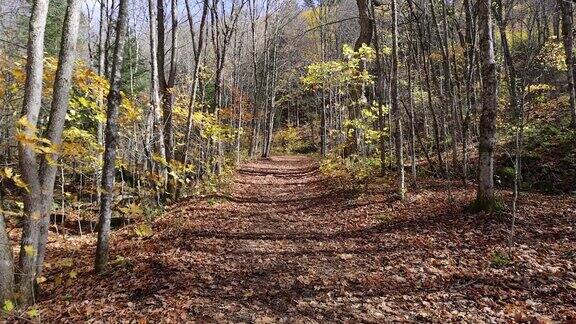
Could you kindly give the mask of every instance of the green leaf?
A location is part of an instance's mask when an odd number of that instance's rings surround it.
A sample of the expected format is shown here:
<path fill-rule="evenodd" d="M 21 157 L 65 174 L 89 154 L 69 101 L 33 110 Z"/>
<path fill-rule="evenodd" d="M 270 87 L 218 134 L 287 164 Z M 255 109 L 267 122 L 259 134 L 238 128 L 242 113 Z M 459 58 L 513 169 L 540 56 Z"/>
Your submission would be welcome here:
<path fill-rule="evenodd" d="M 34 318 L 39 316 L 39 312 L 36 308 L 33 308 L 29 309 L 26 313 L 30 318 Z"/>
<path fill-rule="evenodd" d="M 85 107 L 89 107 L 90 103 L 89 102 L 86 98 L 82 97 L 78 98 L 79 103 L 83 106 Z"/>
<path fill-rule="evenodd" d="M 145 238 L 149 237 L 153 235 L 153 231 L 149 224 L 142 224 L 140 225 L 134 229 L 135 233 L 138 237 Z"/>
<path fill-rule="evenodd" d="M 24 250 L 27 256 L 34 256 L 36 253 L 36 249 L 31 245 L 25 245 L 24 248 Z"/>
<path fill-rule="evenodd" d="M 12 301 L 10 300 L 5 300 L 4 303 L 3 307 L 3 311 L 8 313 L 12 311 L 15 307 Z"/>

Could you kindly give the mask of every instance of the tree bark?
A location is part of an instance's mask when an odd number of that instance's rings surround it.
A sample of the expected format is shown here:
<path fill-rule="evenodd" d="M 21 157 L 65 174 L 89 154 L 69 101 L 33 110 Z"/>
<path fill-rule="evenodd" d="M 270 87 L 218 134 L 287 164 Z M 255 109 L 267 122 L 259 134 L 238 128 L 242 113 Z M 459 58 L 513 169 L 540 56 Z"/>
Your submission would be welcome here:
<path fill-rule="evenodd" d="M 369 0 L 356 0 L 357 5 L 359 13 L 360 33 L 355 43 L 354 50 L 356 51 L 361 48 L 363 44 L 370 45 L 372 41 L 373 35 L 373 27 L 374 21 L 371 17 L 368 2 Z"/>
<path fill-rule="evenodd" d="M 168 68 L 168 78 L 166 78 L 166 60 L 165 41 L 166 33 L 164 0 L 157 0 L 157 16 L 158 22 L 157 26 L 158 30 L 157 58 L 160 99 L 162 110 L 163 137 L 165 153 L 165 159 L 168 164 L 174 159 L 174 141 L 173 118 L 172 114 L 174 97 L 171 89 L 174 87 L 176 75 L 176 62 L 177 40 L 178 23 L 177 18 L 177 0 L 171 0 L 171 6 L 170 10 L 171 20 L 171 41 L 170 60 Z M 167 193 L 176 195 L 175 180 L 172 176 L 167 176 Z M 168 166 L 167 174 L 170 174 L 170 167 Z"/>
<path fill-rule="evenodd" d="M 160 107 L 159 84 L 159 76 L 157 47 L 158 41 L 157 10 L 152 0 L 148 0 L 149 19 L 150 57 L 150 93 L 151 107 L 153 118 L 153 127 L 157 135 L 153 139 L 156 152 L 162 160 L 166 160 L 166 154 L 164 140 L 164 131 L 162 123 L 162 115 Z M 166 166 L 162 163 L 158 163 L 159 174 L 165 179 L 167 178 Z"/>
<path fill-rule="evenodd" d="M 465 11 L 465 24 L 466 24 L 464 40 L 466 48 L 466 76 L 465 80 L 466 94 L 466 101 L 467 107 L 462 124 L 462 144 L 463 166 L 463 173 L 462 177 L 465 185 L 467 183 L 468 173 L 468 139 L 470 126 L 473 114 L 476 108 L 476 99 L 474 91 L 474 87 L 476 59 L 477 56 L 475 52 L 477 37 L 472 8 L 470 0 L 464 0 L 463 4 L 463 8 Z"/>
<path fill-rule="evenodd" d="M 188 161 L 188 152 L 190 148 L 192 133 L 194 127 L 192 119 L 194 113 L 197 96 L 199 80 L 199 74 L 201 65 L 200 62 L 201 57 L 204 46 L 205 24 L 206 23 L 209 4 L 208 0 L 204 0 L 203 3 L 202 15 L 199 28 L 198 43 L 194 40 L 195 31 L 192 18 L 192 14 L 188 0 L 185 0 L 185 3 L 188 17 L 194 52 L 194 59 L 195 65 L 192 77 L 192 91 L 188 108 L 187 124 L 186 141 L 182 160 L 185 165 Z"/>
<path fill-rule="evenodd" d="M 399 63 L 398 52 L 398 21 L 397 0 L 391 0 L 392 22 L 392 60 L 391 91 L 391 110 L 394 121 L 394 130 L 396 159 L 396 166 L 398 174 L 398 192 L 402 201 L 405 196 L 405 175 L 403 155 L 403 138 L 401 114 L 398 97 L 398 67 Z"/>
<path fill-rule="evenodd" d="M 483 85 L 482 94 L 482 110 L 480 120 L 479 153 L 479 180 L 475 205 L 477 210 L 492 211 L 496 208 L 496 200 L 494 191 L 493 168 L 493 154 L 496 138 L 497 92 L 497 85 L 496 64 L 494 50 L 494 45 L 492 29 L 491 0 L 479 0 L 478 5 L 479 39 L 481 59 L 481 69 Z"/>
<path fill-rule="evenodd" d="M 72 85 L 72 78 L 76 55 L 76 47 L 79 29 L 81 0 L 68 0 L 68 5 L 65 18 L 60 48 L 59 59 L 54 82 L 50 116 L 45 137 L 56 147 L 60 147 L 62 143 L 62 136 L 69 104 L 70 92 Z M 48 236 L 48 230 L 53 201 L 53 194 L 57 168 L 54 162 L 58 160 L 58 154 L 47 154 L 41 162 L 40 171 L 40 177 L 42 182 L 43 204 L 42 218 L 40 226 L 39 239 L 37 250 L 36 274 L 39 275 L 42 270 Z"/>
<path fill-rule="evenodd" d="M 121 103 L 121 95 L 120 91 L 124 46 L 126 40 L 127 24 L 127 16 L 128 0 L 120 0 L 118 19 L 116 30 L 116 40 L 113 59 L 112 70 L 112 77 L 110 84 L 110 90 L 108 94 L 107 119 L 105 135 L 105 143 L 104 162 L 102 180 L 101 184 L 103 192 L 101 196 L 99 222 L 98 238 L 95 262 L 95 272 L 101 272 L 105 267 L 108 260 L 110 229 L 110 224 L 114 194 L 115 163 L 118 140 L 118 123 L 119 107 Z"/>
<path fill-rule="evenodd" d="M 377 114 L 378 112 L 378 129 L 380 133 L 378 142 L 379 146 L 379 155 L 381 166 L 381 173 L 384 174 L 386 166 L 385 164 L 386 160 L 384 125 L 384 114 L 383 110 L 385 94 L 385 86 L 384 63 L 383 61 L 378 30 L 375 22 L 373 25 L 374 47 L 376 54 L 376 75 L 377 79 L 376 84 L 376 91 L 375 95 L 378 106 Z M 375 8 L 374 1 L 371 1 L 370 13 L 376 23 Z"/>
<path fill-rule="evenodd" d="M 507 82 L 510 98 L 510 105 L 515 115 L 519 114 L 520 106 L 521 105 L 519 93 L 518 93 L 522 86 L 518 84 L 520 81 L 514 63 L 507 35 L 507 22 L 508 18 L 504 16 L 504 10 L 502 0 L 496 0 L 497 10 L 495 10 L 496 22 L 497 20 L 502 46 L 502 51 L 507 74 Z"/>
<path fill-rule="evenodd" d="M 13 295 L 14 281 L 14 268 L 12 251 L 10 241 L 7 235 L 4 216 L 0 211 L 0 304 L 3 305 L 5 300 L 12 299 Z"/>
<path fill-rule="evenodd" d="M 106 4 L 105 0 L 100 0 L 100 11 L 99 30 L 98 53 L 98 74 L 103 77 L 105 76 L 105 45 L 107 42 L 106 38 L 107 36 L 105 25 L 106 15 Z M 103 127 L 102 122 L 98 121 L 97 130 L 97 140 L 100 145 L 104 144 L 103 143 Z M 103 94 L 99 94 L 99 106 L 104 106 Z"/>
<path fill-rule="evenodd" d="M 277 38 L 278 30 L 278 23 L 279 22 L 275 21 L 276 27 L 274 33 L 272 51 L 272 65 L 270 70 L 266 72 L 272 74 L 270 88 L 271 86 L 271 92 L 269 100 L 270 104 L 269 103 L 270 108 L 269 108 L 266 126 L 266 135 L 264 148 L 263 155 L 264 158 L 269 158 L 271 154 L 271 150 L 273 138 L 274 123 L 276 110 L 276 103 L 277 81 L 277 56 L 278 52 L 277 48 L 278 44 Z M 323 131 L 324 145 L 325 147 L 326 143 L 326 112 L 324 107 L 323 112 L 323 116 L 324 126 Z M 324 146 L 324 153 L 326 149 Z"/>
<path fill-rule="evenodd" d="M 23 142 L 18 142 L 19 161 L 22 178 L 26 183 L 27 189 L 23 196 L 24 206 L 24 220 L 20 251 L 18 284 L 19 300 L 22 305 L 32 304 L 34 300 L 34 285 L 36 267 L 38 236 L 42 207 L 42 198 L 41 185 L 38 170 L 38 163 L 36 154 L 30 144 Z M 38 0 L 33 2 L 29 26 L 29 36 L 27 50 L 26 76 L 22 116 L 26 120 L 26 124 L 21 131 L 24 136 L 29 137 L 35 136 L 38 117 L 41 108 L 44 50 L 44 36 L 48 7 L 48 0 Z"/>
<path fill-rule="evenodd" d="M 414 186 L 418 185 L 417 184 L 417 167 L 416 162 L 417 158 L 416 153 L 416 130 L 415 119 L 414 104 L 412 78 L 412 68 L 411 57 L 406 57 L 407 61 L 408 87 L 408 97 L 410 112 L 409 116 L 410 124 L 410 144 L 411 150 L 410 150 L 412 181 Z"/>
<path fill-rule="evenodd" d="M 564 0 L 558 0 L 558 4 L 560 8 L 562 17 L 562 31 L 565 54 L 566 58 L 565 59 L 567 67 L 567 82 L 569 97 L 569 106 L 571 121 L 571 127 L 576 129 L 576 85 L 575 81 L 576 77 L 576 68 L 574 54 L 574 20 L 573 15 L 574 7 L 574 3 Z"/>

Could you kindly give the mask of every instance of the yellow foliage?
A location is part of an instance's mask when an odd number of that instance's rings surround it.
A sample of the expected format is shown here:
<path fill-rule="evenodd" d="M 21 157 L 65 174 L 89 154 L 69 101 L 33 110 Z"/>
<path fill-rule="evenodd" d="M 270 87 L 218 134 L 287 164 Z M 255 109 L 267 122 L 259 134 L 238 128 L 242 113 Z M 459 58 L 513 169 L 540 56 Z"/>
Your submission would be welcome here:
<path fill-rule="evenodd" d="M 551 37 L 545 44 L 542 49 L 538 57 L 541 64 L 549 68 L 555 69 L 559 71 L 567 71 L 567 67 L 565 59 L 566 58 L 562 42 L 556 39 L 556 37 Z"/>
<path fill-rule="evenodd" d="M 6 299 L 8 300 L 5 300 L 3 305 L 2 310 L 7 313 L 9 313 L 13 311 L 15 307 L 14 303 L 10 300 Z"/>
<path fill-rule="evenodd" d="M 21 175 L 15 173 L 12 168 L 7 167 L 3 169 L 0 169 L 0 180 L 5 179 L 13 180 L 12 181 L 16 186 L 23 189 L 27 191 L 29 191 L 29 189 L 25 181 L 21 179 Z"/>
<path fill-rule="evenodd" d="M 124 215 L 129 216 L 133 216 L 131 217 L 137 216 L 141 216 L 145 213 L 144 212 L 140 206 L 134 203 L 133 203 L 123 208 L 119 208 L 119 209 Z"/>
<path fill-rule="evenodd" d="M 36 248 L 34 246 L 30 245 L 25 245 L 24 248 L 25 254 L 30 257 L 36 255 Z"/>
<path fill-rule="evenodd" d="M 122 101 L 120 109 L 120 122 L 124 124 L 128 124 L 136 122 L 141 119 L 141 110 L 130 100 L 124 95 L 122 95 Z"/>
<path fill-rule="evenodd" d="M 134 230 L 135 233 L 138 237 L 143 238 L 147 238 L 153 235 L 153 231 L 149 224 L 139 224 Z"/>

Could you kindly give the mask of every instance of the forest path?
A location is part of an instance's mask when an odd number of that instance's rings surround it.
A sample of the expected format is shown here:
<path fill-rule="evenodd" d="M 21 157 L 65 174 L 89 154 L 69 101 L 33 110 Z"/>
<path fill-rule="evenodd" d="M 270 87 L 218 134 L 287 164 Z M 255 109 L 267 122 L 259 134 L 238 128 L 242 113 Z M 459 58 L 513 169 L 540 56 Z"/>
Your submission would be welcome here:
<path fill-rule="evenodd" d="M 143 238 L 135 234 L 135 224 L 113 232 L 110 266 L 104 276 L 92 272 L 93 259 L 88 251 L 93 249 L 96 237 L 87 235 L 66 240 L 52 238 L 49 263 L 57 265 L 48 269 L 47 278 L 56 278 L 73 270 L 77 279 L 61 284 L 48 282 L 40 305 L 45 322 L 66 323 L 105 321 L 110 322 L 133 322 L 273 323 L 492 322 L 511 322 L 528 299 L 550 318 L 560 319 L 572 314 L 576 291 L 570 284 L 576 282 L 574 263 L 574 198 L 531 194 L 523 198 L 517 228 L 515 266 L 493 266 L 494 251 L 502 251 L 507 241 L 509 220 L 504 217 L 483 217 L 465 212 L 474 195 L 474 187 L 451 187 L 454 200 L 449 200 L 445 182 L 433 179 L 420 182 L 419 188 L 411 190 L 406 202 L 398 202 L 393 178 L 382 178 L 368 187 L 359 188 L 321 174 L 316 160 L 304 157 L 279 156 L 242 165 L 237 171 L 227 193 L 184 199 L 152 223 L 152 236 Z M 74 268 L 58 263 L 68 257 Z"/>
<path fill-rule="evenodd" d="M 201 273 L 199 282 L 196 276 L 192 289 L 195 296 L 212 296 L 206 303 L 212 305 L 199 313 L 214 319 L 213 312 L 219 303 L 236 305 L 226 312 L 226 318 L 235 321 L 253 321 L 260 316 L 271 316 L 275 318 L 312 318 L 325 320 L 346 318 L 360 320 L 363 316 L 348 299 L 365 295 L 364 276 L 382 267 L 374 252 L 386 250 L 379 242 L 382 236 L 374 226 L 374 216 L 359 215 L 354 209 L 362 209 L 367 205 L 351 196 L 349 192 L 336 188 L 320 173 L 317 162 L 312 158 L 296 156 L 276 156 L 266 160 L 260 160 L 242 165 L 237 171 L 228 195 L 213 196 L 207 199 L 185 202 L 173 208 L 169 214 L 190 215 L 186 224 L 167 238 L 199 259 L 193 271 Z M 378 296 L 373 296 L 375 307 L 382 302 Z M 379 206 L 379 201 L 372 201 L 372 205 Z"/>

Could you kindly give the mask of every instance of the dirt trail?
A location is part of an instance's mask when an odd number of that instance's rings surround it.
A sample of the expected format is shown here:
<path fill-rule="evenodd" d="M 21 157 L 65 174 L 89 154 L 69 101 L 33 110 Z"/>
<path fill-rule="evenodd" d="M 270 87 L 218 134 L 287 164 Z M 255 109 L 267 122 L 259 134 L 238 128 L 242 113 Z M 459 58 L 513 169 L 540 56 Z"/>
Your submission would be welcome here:
<path fill-rule="evenodd" d="M 303 157 L 282 156 L 243 165 L 237 172 L 233 182 L 230 195 L 214 196 L 211 201 L 215 208 L 212 214 L 219 214 L 220 222 L 212 222 L 209 227 L 204 226 L 202 235 L 207 237 L 211 235 L 215 238 L 244 239 L 252 237 L 256 240 L 268 240 L 283 238 L 287 240 L 296 240 L 308 236 L 312 238 L 340 230 L 334 222 L 334 209 L 346 198 L 335 195 L 336 191 L 330 189 L 330 185 L 320 176 L 317 164 L 313 159 Z M 185 208 L 197 208 L 192 204 L 186 204 Z M 174 212 L 183 210 L 176 207 Z M 262 241 L 252 243 L 267 243 Z M 216 234 L 225 231 L 222 235 Z"/>
<path fill-rule="evenodd" d="M 50 278 L 41 304 L 47 322 L 72 322 L 104 319 L 111 322 L 144 319 L 150 322 L 358 322 L 427 321 L 488 322 L 511 321 L 519 312 L 524 316 L 540 316 L 566 320 L 575 306 L 576 292 L 570 285 L 576 281 L 573 199 L 532 195 L 524 199 L 518 224 L 516 262 L 496 268 L 491 264 L 494 251 L 505 250 L 508 219 L 467 214 L 465 208 L 474 195 L 474 187 L 452 187 L 453 199 L 447 199 L 446 185 L 438 181 L 421 182 L 419 189 L 412 189 L 405 204 L 398 202 L 393 191 L 394 186 L 381 178 L 373 187 L 354 192 L 342 189 L 320 174 L 316 161 L 303 157 L 274 157 L 243 165 L 238 171 L 228 193 L 186 200 L 174 206 L 153 225 L 154 236 L 144 240 L 135 236 L 132 228 L 121 229 L 113 235 L 110 270 L 103 276 L 91 273 L 92 257 L 86 250 L 94 246 L 94 238 L 51 244 L 52 259 L 74 258 L 78 278 L 65 285 L 54 285 Z M 66 270 L 56 267 L 46 276 L 52 278 Z"/>

